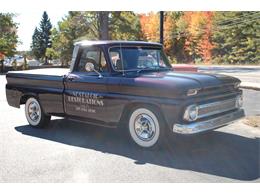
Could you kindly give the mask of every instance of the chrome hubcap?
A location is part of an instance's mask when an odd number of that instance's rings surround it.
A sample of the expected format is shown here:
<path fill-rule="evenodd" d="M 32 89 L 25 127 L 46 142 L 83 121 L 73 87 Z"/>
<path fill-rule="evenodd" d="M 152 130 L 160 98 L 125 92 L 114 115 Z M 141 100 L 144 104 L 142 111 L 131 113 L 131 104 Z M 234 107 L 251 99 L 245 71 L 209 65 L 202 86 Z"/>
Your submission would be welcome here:
<path fill-rule="evenodd" d="M 141 114 L 137 116 L 135 120 L 134 127 L 135 132 L 139 139 L 146 141 L 149 141 L 154 137 L 155 133 L 155 124 L 153 120 L 149 115 L 145 114 Z"/>
<path fill-rule="evenodd" d="M 40 109 L 38 104 L 34 102 L 31 102 L 28 107 L 28 114 L 31 120 L 36 122 L 39 118 L 40 114 Z"/>

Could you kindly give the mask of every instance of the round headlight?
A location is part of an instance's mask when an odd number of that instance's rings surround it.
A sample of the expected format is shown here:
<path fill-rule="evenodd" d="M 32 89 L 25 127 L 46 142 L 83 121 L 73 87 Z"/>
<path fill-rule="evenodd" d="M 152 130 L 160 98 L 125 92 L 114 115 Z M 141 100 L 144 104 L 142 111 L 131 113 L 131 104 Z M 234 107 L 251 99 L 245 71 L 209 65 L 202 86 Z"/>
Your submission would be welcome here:
<path fill-rule="evenodd" d="M 242 107 L 243 103 L 243 99 L 242 95 L 238 95 L 240 96 L 237 96 L 236 101 L 236 107 L 238 108 Z"/>
<path fill-rule="evenodd" d="M 197 119 L 198 115 L 198 106 L 196 105 L 191 105 L 187 107 L 184 114 L 184 119 L 188 121 L 195 121 Z"/>

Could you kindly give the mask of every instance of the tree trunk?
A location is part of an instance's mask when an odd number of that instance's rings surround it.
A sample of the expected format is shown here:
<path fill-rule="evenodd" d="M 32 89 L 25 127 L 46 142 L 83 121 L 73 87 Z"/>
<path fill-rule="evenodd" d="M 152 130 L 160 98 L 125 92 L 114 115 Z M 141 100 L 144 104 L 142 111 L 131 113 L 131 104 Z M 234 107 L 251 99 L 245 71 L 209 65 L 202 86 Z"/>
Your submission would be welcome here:
<path fill-rule="evenodd" d="M 101 11 L 100 13 L 99 11 L 99 36 L 100 40 L 109 40 L 109 27 L 108 22 L 109 16 L 109 12 L 105 11 Z"/>
<path fill-rule="evenodd" d="M 45 63 L 43 64 L 48 65 L 48 58 L 49 57 L 45 56 Z"/>
<path fill-rule="evenodd" d="M 23 65 L 25 70 L 27 69 L 27 62 L 26 55 L 23 55 L 24 61 Z"/>
<path fill-rule="evenodd" d="M 4 71 L 4 60 L 0 60 L 1 69 L 1 73 L 5 72 Z"/>

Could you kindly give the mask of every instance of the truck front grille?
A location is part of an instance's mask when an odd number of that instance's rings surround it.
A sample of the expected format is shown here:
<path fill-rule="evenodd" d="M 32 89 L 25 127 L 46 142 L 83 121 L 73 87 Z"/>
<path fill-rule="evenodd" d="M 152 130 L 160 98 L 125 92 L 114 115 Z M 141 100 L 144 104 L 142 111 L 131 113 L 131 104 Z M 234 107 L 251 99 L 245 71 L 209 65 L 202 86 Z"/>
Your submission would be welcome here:
<path fill-rule="evenodd" d="M 216 114 L 217 114 L 228 111 L 235 109 L 236 109 L 236 98 L 232 98 L 227 100 L 216 102 L 200 105 L 199 104 L 198 113 L 198 118 L 201 118 L 209 116 Z"/>

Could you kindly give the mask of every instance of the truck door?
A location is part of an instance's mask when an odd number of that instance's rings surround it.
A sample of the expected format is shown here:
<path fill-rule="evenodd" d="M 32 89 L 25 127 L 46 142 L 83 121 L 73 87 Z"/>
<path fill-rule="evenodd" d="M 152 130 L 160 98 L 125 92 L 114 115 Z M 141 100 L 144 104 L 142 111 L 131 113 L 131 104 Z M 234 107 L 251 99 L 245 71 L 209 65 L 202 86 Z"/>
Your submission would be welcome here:
<path fill-rule="evenodd" d="M 90 121 L 97 122 L 101 121 L 106 122 L 107 114 L 106 109 L 107 105 L 107 85 L 106 85 L 109 74 L 107 67 L 107 63 L 104 57 L 104 53 L 100 48 L 96 47 L 87 47 L 80 52 L 80 58 L 77 63 L 74 69 L 65 79 L 64 105 L 65 109 L 65 113 L 71 117 L 75 116 L 77 119 L 84 120 L 84 119 Z M 92 65 L 94 69 L 89 69 L 90 65 Z"/>

